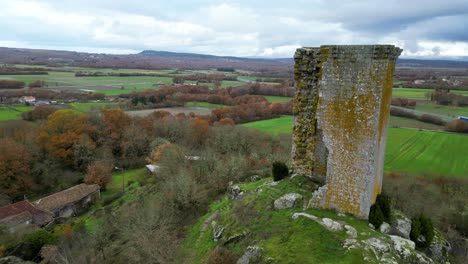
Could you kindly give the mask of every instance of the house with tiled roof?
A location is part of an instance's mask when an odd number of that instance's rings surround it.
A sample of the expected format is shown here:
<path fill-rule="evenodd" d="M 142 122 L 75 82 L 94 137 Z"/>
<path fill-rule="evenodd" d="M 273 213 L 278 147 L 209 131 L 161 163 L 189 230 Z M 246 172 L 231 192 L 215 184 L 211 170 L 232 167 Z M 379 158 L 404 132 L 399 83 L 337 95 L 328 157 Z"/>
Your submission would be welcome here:
<path fill-rule="evenodd" d="M 89 185 L 85 184 L 80 184 L 67 189 L 42 198 L 34 202 L 34 204 L 38 209 L 49 212 L 56 218 L 61 217 L 68 217 L 80 214 L 88 209 L 90 204 L 94 202 L 100 198 L 100 186 L 96 184 Z"/>
<path fill-rule="evenodd" d="M 23 201 L 1 207 L 0 208 L 0 225 L 4 225 L 8 227 L 13 231 L 29 225 L 33 225 L 39 227 L 41 227 L 47 224 L 53 220 L 52 215 L 48 212 L 37 208 L 27 200 Z"/>

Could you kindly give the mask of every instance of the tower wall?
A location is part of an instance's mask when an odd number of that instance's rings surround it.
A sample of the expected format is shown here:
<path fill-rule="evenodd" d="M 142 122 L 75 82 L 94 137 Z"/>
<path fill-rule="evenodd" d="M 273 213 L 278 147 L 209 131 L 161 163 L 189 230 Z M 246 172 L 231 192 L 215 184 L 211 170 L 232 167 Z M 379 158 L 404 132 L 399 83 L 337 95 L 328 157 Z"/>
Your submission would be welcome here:
<path fill-rule="evenodd" d="M 395 62 L 402 50 L 390 45 L 366 45 L 364 46 L 322 46 L 318 48 L 302 48 L 297 50 L 295 56 L 295 73 L 296 91 L 293 111 L 295 116 L 293 138 L 293 162 L 296 171 L 324 181 L 325 185 L 315 193 L 310 205 L 315 207 L 335 209 L 340 212 L 349 213 L 367 219 L 370 206 L 381 191 L 387 128 L 390 106 Z"/>

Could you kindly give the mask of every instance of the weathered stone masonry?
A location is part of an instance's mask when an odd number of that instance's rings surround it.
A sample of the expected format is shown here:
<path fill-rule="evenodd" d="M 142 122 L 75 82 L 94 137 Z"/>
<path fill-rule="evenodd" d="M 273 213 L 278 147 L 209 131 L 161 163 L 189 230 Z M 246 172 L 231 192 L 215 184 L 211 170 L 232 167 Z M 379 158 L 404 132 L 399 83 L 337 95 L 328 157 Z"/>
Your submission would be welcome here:
<path fill-rule="evenodd" d="M 364 46 L 322 46 L 318 48 L 301 48 L 295 52 L 295 71 L 296 93 L 294 99 L 294 113 L 295 117 L 293 139 L 293 161 L 296 172 L 324 180 L 325 185 L 315 192 L 309 206 L 324 208 L 333 208 L 340 212 L 350 213 L 367 219 L 369 208 L 381 190 L 387 126 L 390 106 L 395 62 L 402 50 L 391 45 L 366 45 Z"/>

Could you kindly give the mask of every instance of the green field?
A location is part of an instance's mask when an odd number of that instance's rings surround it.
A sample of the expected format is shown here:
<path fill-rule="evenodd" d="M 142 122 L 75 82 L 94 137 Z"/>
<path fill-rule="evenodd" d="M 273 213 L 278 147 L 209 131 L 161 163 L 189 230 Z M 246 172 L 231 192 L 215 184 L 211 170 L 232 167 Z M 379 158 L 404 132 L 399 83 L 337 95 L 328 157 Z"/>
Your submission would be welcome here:
<path fill-rule="evenodd" d="M 213 109 L 218 108 L 229 107 L 228 105 L 216 104 L 205 102 L 188 102 L 183 106 L 190 107 L 197 107 Z"/>
<path fill-rule="evenodd" d="M 437 105 L 430 103 L 426 104 L 417 104 L 416 106 L 416 110 L 421 111 L 438 114 L 441 114 L 449 116 L 456 118 L 458 116 L 468 116 L 468 107 L 447 106 L 443 105 Z"/>
<path fill-rule="evenodd" d="M 293 100 L 293 98 L 292 97 L 278 96 L 264 96 L 268 101 L 269 102 L 287 102 Z"/>
<path fill-rule="evenodd" d="M 406 172 L 414 175 L 418 174 L 454 176 L 468 176 L 468 160 L 467 156 L 468 142 L 468 135 L 441 132 L 421 131 L 415 129 L 393 128 L 389 129 L 386 151 L 385 172 L 398 171 Z M 241 125 L 245 127 L 257 129 L 272 135 L 285 134 L 292 134 L 292 127 L 293 117 L 289 116 L 279 118 L 248 123 Z"/>
<path fill-rule="evenodd" d="M 38 80 L 45 81 L 48 85 L 47 89 L 55 89 L 78 90 L 83 89 L 103 93 L 111 96 L 149 89 L 157 89 L 160 87 L 153 87 L 153 84 L 157 83 L 172 84 L 172 76 L 177 76 L 190 75 L 200 73 L 220 73 L 212 70 L 206 71 L 190 71 L 176 72 L 172 70 L 164 70 L 160 71 L 133 69 L 102 69 L 71 67 L 49 68 L 48 75 L 0 75 L 0 80 L 13 80 L 22 81 L 28 84 Z M 114 76 L 84 77 L 75 77 L 75 72 L 79 71 L 90 72 L 113 73 L 133 73 L 156 74 L 163 74 L 171 76 L 128 76 L 124 77 Z M 221 88 L 240 86 L 246 83 L 239 81 L 228 81 L 226 80 L 221 82 Z M 41 66 L 18 65 L 14 66 L 25 68 L 44 68 Z M 211 87 L 214 85 L 210 83 L 206 84 L 200 84 Z"/>
<path fill-rule="evenodd" d="M 121 77 L 112 76 L 88 77 L 75 77 L 74 72 L 49 72 L 49 75 L 1 75 L 0 80 L 13 80 L 22 81 L 28 84 L 38 80 L 45 81 L 49 86 L 45 88 L 53 89 L 72 86 L 72 88 L 67 88 L 67 90 L 77 90 L 84 89 L 102 93 L 109 95 L 113 95 L 127 93 L 151 88 L 154 83 L 160 82 L 168 84 L 172 83 L 172 78 L 168 77 L 137 76 Z M 92 88 L 97 85 L 99 87 Z"/>
<path fill-rule="evenodd" d="M 274 136 L 282 134 L 291 134 L 292 132 L 293 117 L 291 116 L 285 116 L 283 117 L 277 118 L 259 121 L 242 124 L 242 126 L 249 128 L 257 129 L 259 130 L 267 133 Z"/>
<path fill-rule="evenodd" d="M 393 116 L 390 116 L 389 127 L 414 128 L 418 129 L 433 130 L 442 130 L 445 128 L 442 126 L 436 125 L 428 123 L 422 122 L 418 120 L 406 118 Z"/>
<path fill-rule="evenodd" d="M 10 106 L 0 105 L 0 123 L 1 121 L 14 120 L 18 120 L 22 119 L 21 114 L 23 112 L 25 112 L 33 109 L 33 107 L 26 106 L 22 105 L 14 105 Z"/>
<path fill-rule="evenodd" d="M 428 99 L 427 95 L 429 94 L 427 93 L 431 93 L 435 90 L 431 89 L 427 89 L 409 88 L 394 88 L 392 92 L 392 96 L 395 97 L 405 98 L 426 100 Z M 451 90 L 450 92 L 456 94 L 460 94 L 466 96 L 468 96 L 468 91 L 455 90 Z"/>
<path fill-rule="evenodd" d="M 467 157 L 468 143 L 468 136 L 466 135 L 440 132 L 422 131 L 408 129 L 390 128 L 388 138 L 386 149 L 385 171 L 401 171 L 416 174 L 441 175 L 448 176 L 463 176 L 468 177 L 468 161 Z"/>
<path fill-rule="evenodd" d="M 88 112 L 92 110 L 103 109 L 115 108 L 119 108 L 119 104 L 118 103 L 100 102 L 89 102 L 85 103 L 71 103 L 67 105 L 74 110 L 84 113 Z"/>

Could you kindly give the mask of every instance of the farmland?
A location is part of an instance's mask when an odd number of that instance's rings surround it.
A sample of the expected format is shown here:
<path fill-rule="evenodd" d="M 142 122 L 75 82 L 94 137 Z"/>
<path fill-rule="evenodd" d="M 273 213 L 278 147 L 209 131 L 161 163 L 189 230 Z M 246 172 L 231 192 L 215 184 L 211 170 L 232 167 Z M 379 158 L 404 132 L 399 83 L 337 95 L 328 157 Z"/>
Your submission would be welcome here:
<path fill-rule="evenodd" d="M 463 176 L 468 176 L 468 160 L 465 153 L 468 148 L 468 136 L 460 134 L 428 131 L 420 131 L 416 129 L 394 128 L 389 128 L 386 152 L 385 172 L 397 171 L 406 172 L 412 174 L 442 175 L 462 177 Z M 279 118 L 248 123 L 241 126 L 257 129 L 265 132 L 271 135 L 286 134 L 292 133 L 292 124 L 293 118 L 289 116 Z"/>
<path fill-rule="evenodd" d="M 0 75 L 0 80 L 12 80 L 25 82 L 27 84 L 40 80 L 46 82 L 47 86 L 44 89 L 50 89 L 83 92 L 99 92 L 111 96 L 145 90 L 146 89 L 158 89 L 152 84 L 160 84 L 159 87 L 163 84 L 172 84 L 172 76 L 180 76 L 199 73 L 216 73 L 216 71 L 208 71 L 204 72 L 198 71 L 192 71 L 176 72 L 171 70 L 161 71 L 156 71 L 133 69 L 99 69 L 72 67 L 61 67 L 48 72 L 48 75 Z M 99 72 L 105 74 L 135 73 L 142 74 L 160 74 L 166 76 L 90 76 L 76 77 L 74 72 L 86 71 Z M 224 80 L 221 84 L 221 88 L 233 86 L 239 86 L 245 83 L 241 81 Z M 200 84 L 212 87 L 212 83 L 202 83 Z"/>
<path fill-rule="evenodd" d="M 398 97 L 412 99 L 428 100 L 428 97 L 430 100 L 430 95 L 433 91 L 433 89 L 429 89 L 409 88 L 394 88 L 392 92 L 392 96 L 394 97 Z M 460 94 L 466 96 L 468 96 L 468 91 L 455 90 L 451 90 L 450 92 L 456 94 Z"/>
<path fill-rule="evenodd" d="M 274 136 L 282 134 L 291 134 L 292 132 L 293 117 L 291 116 L 285 116 L 283 117 L 266 120 L 264 120 L 242 124 L 242 126 L 259 130 L 267 133 Z"/>
<path fill-rule="evenodd" d="M 428 104 L 417 104 L 416 106 L 416 110 L 421 111 L 438 114 L 446 115 L 455 118 L 458 116 L 468 116 L 468 107 L 447 106 L 443 105 L 438 105 L 430 103 Z"/>
<path fill-rule="evenodd" d="M 21 113 L 24 112 L 28 111 L 32 109 L 32 107 L 30 107 L 22 105 L 14 105 L 10 106 L 0 105 L 0 123 L 1 121 L 14 120 L 18 120 L 22 119 L 21 117 Z"/>
<path fill-rule="evenodd" d="M 292 100 L 293 99 L 292 97 L 276 96 L 263 96 L 270 102 L 287 102 Z"/>

